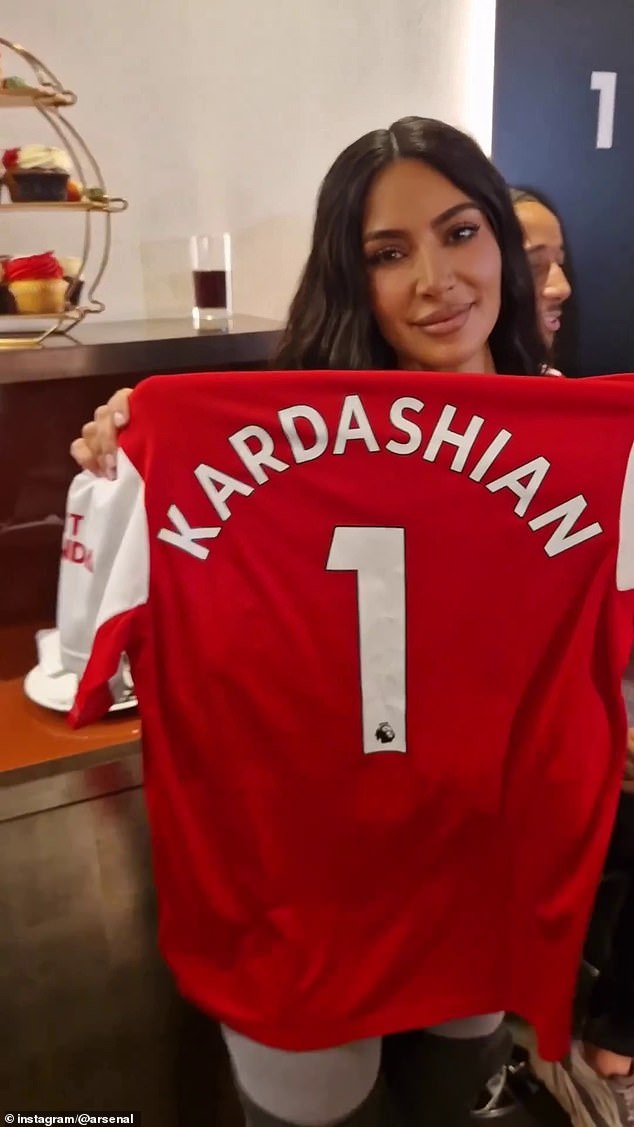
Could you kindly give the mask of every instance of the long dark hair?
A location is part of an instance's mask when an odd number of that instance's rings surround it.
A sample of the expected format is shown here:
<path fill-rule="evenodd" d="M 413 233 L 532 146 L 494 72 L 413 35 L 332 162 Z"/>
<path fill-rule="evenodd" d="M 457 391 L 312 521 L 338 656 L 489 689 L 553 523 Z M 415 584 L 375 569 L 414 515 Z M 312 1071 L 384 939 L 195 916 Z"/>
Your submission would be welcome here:
<path fill-rule="evenodd" d="M 396 122 L 389 129 L 377 130 L 363 136 L 340 154 L 324 179 L 318 197 L 312 246 L 296 295 L 291 304 L 287 325 L 274 363 L 276 367 L 290 369 L 395 369 L 396 355 L 381 335 L 372 313 L 362 245 L 362 222 L 367 194 L 376 175 L 392 163 L 401 159 L 418 159 L 441 173 L 478 205 L 490 223 L 502 256 L 501 309 L 489 341 L 495 368 L 503 374 L 538 374 L 546 361 L 545 350 L 537 325 L 533 281 L 524 250 L 521 228 L 515 215 L 506 183 L 473 139 L 446 123 L 412 116 Z"/>

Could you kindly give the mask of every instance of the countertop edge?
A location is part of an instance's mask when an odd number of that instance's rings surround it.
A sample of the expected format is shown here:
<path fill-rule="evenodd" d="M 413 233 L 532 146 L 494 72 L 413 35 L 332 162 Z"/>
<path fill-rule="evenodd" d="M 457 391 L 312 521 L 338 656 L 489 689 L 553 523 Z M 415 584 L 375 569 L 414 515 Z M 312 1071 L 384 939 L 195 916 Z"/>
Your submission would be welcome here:
<path fill-rule="evenodd" d="M 21 790 L 24 796 L 28 788 L 64 778 L 78 778 L 95 769 L 120 763 L 132 769 L 136 759 L 140 765 L 141 755 L 141 747 L 140 740 L 130 740 L 120 744 L 112 745 L 28 764 L 17 765 L 0 770 L 0 822 L 7 820 L 6 810 L 8 805 L 14 806 L 16 793 Z M 75 797 L 72 801 L 79 801 L 95 796 L 91 790 L 90 796 L 85 795 L 81 798 Z M 11 813 L 10 817 L 19 816 Z"/>
<path fill-rule="evenodd" d="M 128 373 L 143 375 L 196 370 L 219 370 L 225 366 L 236 367 L 268 362 L 281 336 L 282 330 L 273 323 L 271 329 L 259 328 L 224 334 L 201 333 L 195 336 L 167 335 L 163 338 L 120 341 L 79 341 L 68 347 L 10 350 L 0 353 L 0 386 L 6 386 L 84 377 L 112 376 Z"/>

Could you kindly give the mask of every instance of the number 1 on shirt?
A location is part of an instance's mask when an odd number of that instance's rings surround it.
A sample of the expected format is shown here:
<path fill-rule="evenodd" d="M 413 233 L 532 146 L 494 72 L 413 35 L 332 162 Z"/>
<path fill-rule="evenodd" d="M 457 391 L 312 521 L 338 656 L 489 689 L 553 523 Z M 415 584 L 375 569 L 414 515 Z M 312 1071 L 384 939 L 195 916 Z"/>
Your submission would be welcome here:
<path fill-rule="evenodd" d="M 361 527 L 339 526 L 335 528 L 326 567 L 332 571 L 354 571 L 357 577 L 358 626 L 363 736 L 363 752 L 367 754 L 384 751 L 406 752 L 406 618 L 405 539 L 404 528 Z"/>

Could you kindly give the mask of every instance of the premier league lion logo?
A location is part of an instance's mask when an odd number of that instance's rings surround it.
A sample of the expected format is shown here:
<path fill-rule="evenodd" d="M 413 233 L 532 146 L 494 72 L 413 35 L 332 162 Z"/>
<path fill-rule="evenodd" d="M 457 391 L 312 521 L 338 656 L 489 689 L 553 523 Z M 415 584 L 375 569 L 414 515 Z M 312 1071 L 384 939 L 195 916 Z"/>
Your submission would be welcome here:
<path fill-rule="evenodd" d="M 390 743 L 395 740 L 395 732 L 389 723 L 383 721 L 377 728 L 375 732 L 375 738 L 380 742 L 385 744 Z"/>

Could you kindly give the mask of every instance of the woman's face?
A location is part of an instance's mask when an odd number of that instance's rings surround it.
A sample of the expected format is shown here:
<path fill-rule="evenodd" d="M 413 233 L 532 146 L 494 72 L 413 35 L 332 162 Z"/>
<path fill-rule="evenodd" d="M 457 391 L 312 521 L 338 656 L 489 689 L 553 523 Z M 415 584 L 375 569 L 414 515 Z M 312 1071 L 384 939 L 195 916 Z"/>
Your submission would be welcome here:
<path fill-rule="evenodd" d="M 500 313 L 502 264 L 500 250 L 487 219 L 475 203 L 443 175 L 418 160 L 405 159 L 392 164 L 377 176 L 368 194 L 363 222 L 363 252 L 366 260 L 373 313 L 383 337 L 395 351 L 400 368 L 452 372 L 485 372 L 494 370 L 488 341 Z"/>
<path fill-rule="evenodd" d="M 562 307 L 571 295 L 571 289 L 564 270 L 564 250 L 561 226 L 556 216 L 545 206 L 535 201 L 524 201 L 516 204 L 515 210 L 524 232 L 524 243 L 534 277 L 541 333 L 547 345 L 550 349 L 561 324 Z"/>

